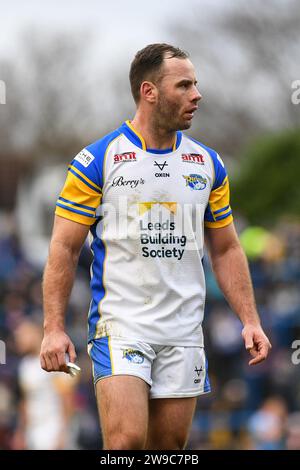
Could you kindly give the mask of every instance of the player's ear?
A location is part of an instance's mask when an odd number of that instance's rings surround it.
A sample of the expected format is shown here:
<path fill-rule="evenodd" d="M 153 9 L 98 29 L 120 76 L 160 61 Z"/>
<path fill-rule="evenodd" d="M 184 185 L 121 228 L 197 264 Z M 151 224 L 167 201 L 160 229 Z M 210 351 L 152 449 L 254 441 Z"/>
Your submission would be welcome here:
<path fill-rule="evenodd" d="M 141 98 L 150 103 L 152 103 L 156 102 L 157 98 L 158 92 L 157 88 L 153 82 L 147 81 L 143 81 L 140 88 L 140 94 Z"/>

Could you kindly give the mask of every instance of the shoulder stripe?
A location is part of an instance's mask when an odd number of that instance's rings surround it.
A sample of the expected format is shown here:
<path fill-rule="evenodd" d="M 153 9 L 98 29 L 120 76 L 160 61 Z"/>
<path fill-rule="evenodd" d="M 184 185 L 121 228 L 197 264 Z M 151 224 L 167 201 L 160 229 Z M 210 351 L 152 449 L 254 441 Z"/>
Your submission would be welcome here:
<path fill-rule="evenodd" d="M 227 206 L 223 208 L 213 212 L 215 213 L 213 214 L 218 214 L 225 211 L 226 210 L 230 208 L 230 205 L 227 205 Z"/>
<path fill-rule="evenodd" d="M 58 199 L 61 201 L 65 202 L 69 204 L 83 208 L 88 210 L 95 211 L 96 209 L 96 208 L 89 206 L 78 203 L 75 202 L 64 198 L 60 196 Z"/>
<path fill-rule="evenodd" d="M 218 221 L 226 218 L 232 214 L 232 213 L 231 209 L 230 211 L 224 214 L 214 218 L 216 219 L 214 220 Z"/>
<path fill-rule="evenodd" d="M 96 215 L 73 208 L 71 206 L 67 206 L 59 203 L 58 201 L 57 203 L 55 204 L 63 209 L 68 210 L 75 213 L 86 216 L 87 217 L 96 218 Z"/>
<path fill-rule="evenodd" d="M 70 165 L 68 170 L 82 181 L 88 186 L 92 189 L 96 191 L 101 194 L 101 188 L 94 183 L 83 174 L 82 172 L 72 165 Z"/>

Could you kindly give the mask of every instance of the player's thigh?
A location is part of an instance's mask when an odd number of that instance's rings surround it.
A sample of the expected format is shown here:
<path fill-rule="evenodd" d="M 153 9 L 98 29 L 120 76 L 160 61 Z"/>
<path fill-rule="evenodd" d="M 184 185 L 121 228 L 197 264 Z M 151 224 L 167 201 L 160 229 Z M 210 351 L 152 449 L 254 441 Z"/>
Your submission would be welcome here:
<path fill-rule="evenodd" d="M 183 449 L 186 445 L 196 406 L 197 397 L 188 397 L 186 398 L 172 398 L 154 399 L 149 401 L 149 420 L 147 442 L 147 449 L 176 449 Z"/>
<path fill-rule="evenodd" d="M 105 448 L 127 449 L 142 448 L 145 442 L 148 420 L 148 409 L 149 389 L 152 384 L 151 375 L 151 365 L 155 354 L 152 348 L 148 344 L 130 339 L 115 337 L 103 337 L 92 341 L 89 347 L 89 353 L 92 361 L 94 382 L 95 384 L 103 438 Z"/>
<path fill-rule="evenodd" d="M 158 349 L 157 354 L 152 367 L 152 387 L 150 393 L 149 425 L 148 434 L 147 447 L 155 449 L 182 449 L 186 445 L 196 405 L 197 396 L 209 392 L 210 386 L 207 371 L 207 362 L 204 349 L 201 347 L 188 347 L 166 346 Z"/>
<path fill-rule="evenodd" d="M 96 395 L 101 425 L 104 448 L 115 449 L 138 449 L 144 447 L 147 433 L 148 421 L 148 413 L 149 385 L 142 379 L 138 377 L 126 375 L 110 376 L 100 380 L 96 384 Z"/>

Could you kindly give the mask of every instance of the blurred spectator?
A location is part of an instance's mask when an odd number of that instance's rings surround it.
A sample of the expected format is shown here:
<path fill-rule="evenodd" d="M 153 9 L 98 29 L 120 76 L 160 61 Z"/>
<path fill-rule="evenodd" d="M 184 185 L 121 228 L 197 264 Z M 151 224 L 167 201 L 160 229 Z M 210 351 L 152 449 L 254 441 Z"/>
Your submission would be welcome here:
<path fill-rule="evenodd" d="M 224 300 L 206 260 L 207 292 L 206 312 L 204 324 L 212 392 L 199 398 L 188 447 L 198 449 L 213 449 L 300 448 L 300 420 L 298 413 L 300 406 L 300 373 L 291 360 L 293 340 L 300 339 L 300 300 L 299 291 L 300 269 L 300 226 L 284 224 L 273 236 L 269 231 L 264 249 L 249 262 L 258 306 L 264 325 L 273 345 L 269 360 L 255 368 L 248 366 L 248 357 L 240 337 L 241 325 Z M 22 350 L 21 343 L 30 338 L 26 346 L 36 355 L 40 347 L 33 348 L 33 334 L 18 334 L 26 324 L 38 323 L 42 316 L 41 283 L 42 270 L 28 262 L 20 246 L 12 217 L 3 219 L 7 223 L 0 225 L 0 339 L 6 342 L 7 363 L 0 366 L 0 449 L 32 447 L 31 443 L 25 444 L 24 426 L 22 421 L 24 414 L 24 393 L 19 387 L 23 380 L 26 387 L 35 387 L 39 380 L 35 374 L 43 373 L 51 383 L 54 375 L 41 371 L 37 357 L 26 356 L 23 360 L 16 351 L 14 337 Z M 60 443 L 53 444 L 61 447 L 87 449 L 100 449 L 101 444 L 94 391 L 91 385 L 91 366 L 86 351 L 86 318 L 89 302 L 88 273 L 91 256 L 86 245 L 82 251 L 76 280 L 68 307 L 67 328 L 75 343 L 82 372 L 76 387 L 66 392 L 72 394 L 72 417 L 67 418 L 68 429 Z M 40 420 L 48 406 L 45 396 L 38 406 Z M 70 379 L 65 374 L 59 374 L 59 379 Z M 49 439 L 50 425 L 45 428 Z M 25 374 L 27 367 L 34 371 Z"/>
<path fill-rule="evenodd" d="M 42 338 L 42 328 L 31 320 L 24 320 L 17 328 L 14 333 L 16 347 L 22 358 L 20 362 L 18 375 L 21 392 L 21 398 L 19 404 L 18 424 L 13 439 L 13 448 L 18 449 L 40 450 L 45 449 L 53 450 L 74 447 L 72 443 L 71 422 L 74 411 L 74 380 L 65 373 L 48 373 L 41 369 L 39 355 Z"/>
<path fill-rule="evenodd" d="M 277 398 L 273 397 L 266 400 L 262 405 L 258 411 L 251 416 L 248 426 L 252 437 L 255 449 L 262 450 L 279 450 L 284 448 L 284 435 L 287 416 L 286 404 L 282 398 Z"/>
<path fill-rule="evenodd" d="M 300 450 L 300 412 L 297 412 L 290 414 L 288 419 L 287 426 L 287 428 L 286 449 L 291 450 Z"/>

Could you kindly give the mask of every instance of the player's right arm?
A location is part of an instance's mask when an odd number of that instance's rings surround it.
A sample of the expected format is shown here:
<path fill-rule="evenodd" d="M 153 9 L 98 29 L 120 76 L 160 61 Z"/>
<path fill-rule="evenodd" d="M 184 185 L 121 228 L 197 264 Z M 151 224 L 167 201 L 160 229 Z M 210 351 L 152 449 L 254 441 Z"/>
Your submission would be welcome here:
<path fill-rule="evenodd" d="M 42 368 L 47 371 L 67 371 L 65 355 L 68 352 L 71 362 L 75 362 L 76 356 L 74 345 L 68 336 L 65 332 L 65 313 L 73 284 L 77 265 L 80 252 L 89 230 L 89 226 L 56 215 L 50 247 L 48 260 L 45 268 L 43 282 L 44 322 L 44 336 L 41 348 L 40 359 Z"/>
<path fill-rule="evenodd" d="M 100 204 L 102 196 L 102 164 L 107 142 L 98 141 L 79 152 L 69 166 L 66 180 L 56 204 L 56 214 L 48 259 L 44 273 L 43 284 L 44 319 L 44 337 L 41 348 L 40 360 L 42 368 L 47 371 L 61 370 L 67 372 L 65 354 L 68 353 L 71 362 L 75 362 L 76 356 L 74 345 L 65 332 L 64 324 L 65 314 L 73 283 L 80 251 L 90 228 L 95 222 L 97 218 L 96 213 L 97 208 Z"/>

